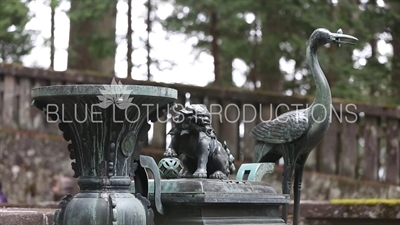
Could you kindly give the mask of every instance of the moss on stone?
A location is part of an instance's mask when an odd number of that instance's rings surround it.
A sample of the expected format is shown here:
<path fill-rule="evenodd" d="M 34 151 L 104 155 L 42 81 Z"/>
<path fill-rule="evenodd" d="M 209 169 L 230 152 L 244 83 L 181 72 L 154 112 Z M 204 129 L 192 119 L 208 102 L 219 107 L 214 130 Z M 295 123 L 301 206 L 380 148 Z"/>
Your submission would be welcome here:
<path fill-rule="evenodd" d="M 377 205 L 381 204 L 390 205 L 400 205 L 400 199 L 331 199 L 330 202 L 332 204 L 352 205 Z"/>

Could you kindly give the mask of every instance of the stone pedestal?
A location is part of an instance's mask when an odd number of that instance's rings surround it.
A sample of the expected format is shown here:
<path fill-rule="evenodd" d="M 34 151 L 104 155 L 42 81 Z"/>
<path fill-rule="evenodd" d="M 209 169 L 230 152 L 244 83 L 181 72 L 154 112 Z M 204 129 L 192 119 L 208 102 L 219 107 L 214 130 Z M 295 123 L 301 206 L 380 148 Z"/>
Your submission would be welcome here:
<path fill-rule="evenodd" d="M 206 179 L 172 179 L 161 181 L 161 200 L 164 210 L 164 215 L 155 213 L 155 225 L 183 224 L 192 224 L 196 225 L 211 224 L 285 224 L 279 213 L 279 206 L 287 204 L 289 200 L 284 195 L 278 195 L 275 190 L 264 182 L 250 181 L 222 180 Z M 149 180 L 149 197 L 150 201 L 154 202 L 154 184 L 153 180 Z M 131 192 L 135 194 L 134 185 L 131 185 Z"/>

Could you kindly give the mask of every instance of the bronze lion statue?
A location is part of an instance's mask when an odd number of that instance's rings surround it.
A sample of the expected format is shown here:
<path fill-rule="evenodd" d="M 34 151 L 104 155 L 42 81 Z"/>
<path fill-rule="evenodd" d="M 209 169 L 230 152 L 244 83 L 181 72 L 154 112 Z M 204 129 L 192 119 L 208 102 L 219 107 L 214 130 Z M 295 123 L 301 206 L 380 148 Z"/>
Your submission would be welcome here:
<path fill-rule="evenodd" d="M 229 175 L 235 171 L 234 158 L 227 147 L 226 143 L 222 144 L 217 140 L 215 132 L 211 125 L 210 114 L 205 105 L 199 104 L 192 104 L 179 111 L 173 118 L 175 125 L 167 134 L 172 136 L 171 143 L 164 153 L 164 157 L 177 157 L 182 154 L 184 154 L 182 161 L 186 170 L 182 177 L 201 178 L 228 179 Z"/>

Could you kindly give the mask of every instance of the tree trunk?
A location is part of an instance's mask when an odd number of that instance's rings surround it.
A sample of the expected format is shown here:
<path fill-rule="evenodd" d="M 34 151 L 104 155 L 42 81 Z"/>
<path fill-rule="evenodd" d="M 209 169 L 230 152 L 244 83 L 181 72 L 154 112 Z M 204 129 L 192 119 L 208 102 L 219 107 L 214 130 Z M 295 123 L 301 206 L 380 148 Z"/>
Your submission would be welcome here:
<path fill-rule="evenodd" d="M 281 56 L 279 47 L 273 40 L 269 40 L 268 33 L 279 32 L 276 22 L 277 20 L 275 15 L 271 13 L 267 13 L 261 27 L 262 33 L 262 40 L 260 45 L 264 46 L 261 48 L 267 50 L 263 52 L 260 52 L 258 60 L 260 74 L 261 84 L 261 89 L 279 93 L 282 91 L 282 74 L 280 70 L 279 60 Z"/>
<path fill-rule="evenodd" d="M 371 65 L 375 65 L 375 66 L 379 65 L 379 62 L 377 60 L 377 55 L 378 51 L 377 44 L 377 40 L 373 37 L 369 42 L 369 43 L 371 47 L 371 56 L 369 60 L 369 64 Z M 374 85 L 374 83 L 370 85 L 370 96 L 374 96 L 378 89 L 379 84 L 375 83 Z"/>
<path fill-rule="evenodd" d="M 330 87 L 333 88 L 334 84 L 335 86 L 335 81 L 334 68 L 331 67 L 336 64 L 333 63 L 336 57 L 335 54 L 335 49 L 337 49 L 333 46 L 331 46 L 328 50 L 329 54 L 329 56 L 328 54 L 330 65 L 329 63 L 328 69 L 326 75 L 326 77 Z M 330 10 L 329 20 L 331 24 L 334 24 L 335 20 L 335 6 L 334 6 L 332 1 L 331 0 L 329 4 Z"/>
<path fill-rule="evenodd" d="M 254 42 L 252 44 L 252 55 L 250 71 L 248 76 L 247 79 L 249 81 L 253 84 L 254 88 L 254 89 L 258 89 L 257 83 L 259 80 L 259 72 L 258 70 L 259 68 L 257 64 L 258 54 L 258 50 L 259 46 L 257 33 L 256 32 L 253 34 L 253 38 Z M 259 29 L 257 24 L 257 20 L 258 16 L 256 12 L 255 14 L 255 18 L 256 18 L 253 23 L 254 27 L 255 32 L 256 31 Z"/>
<path fill-rule="evenodd" d="M 148 0 L 147 3 L 147 21 L 146 19 L 147 27 L 147 39 L 146 43 L 147 55 L 147 80 L 149 80 L 150 82 L 151 76 L 151 72 L 150 68 L 151 64 L 151 59 L 150 54 L 151 48 L 150 43 L 151 25 L 151 15 L 152 9 L 151 0 Z"/>
<path fill-rule="evenodd" d="M 114 76 L 115 53 L 116 49 L 115 37 L 116 15 L 116 5 L 117 1 L 111 0 L 90 0 L 92 1 L 71 0 L 70 17 L 70 36 L 68 54 L 68 69 L 85 70 L 90 70 Z M 99 5 L 95 7 L 90 7 L 94 4 Z M 100 4 L 105 7 L 99 7 Z"/>
<path fill-rule="evenodd" d="M 132 43 L 132 36 L 133 32 L 132 27 L 132 0 L 128 0 L 128 14 L 127 12 L 128 20 L 127 41 L 127 76 L 129 79 L 132 75 L 132 65 L 133 67 L 132 58 L 132 54 L 133 50 Z"/>
<path fill-rule="evenodd" d="M 219 39 L 217 27 L 218 21 L 218 16 L 217 14 L 214 10 L 211 14 L 210 25 L 210 33 L 212 37 L 211 50 L 214 61 L 214 69 L 215 79 L 213 83 L 213 84 L 217 86 L 221 86 L 222 82 L 221 76 L 220 73 L 220 67 L 219 52 L 218 37 Z"/>
<path fill-rule="evenodd" d="M 54 37 L 55 23 L 55 16 L 56 0 L 51 0 L 50 4 L 51 12 L 51 29 L 50 46 L 50 69 L 52 69 L 54 70 L 55 50 L 54 41 L 55 35 Z"/>
<path fill-rule="evenodd" d="M 393 38 L 392 44 L 394 53 L 392 59 L 391 79 L 393 84 L 392 92 L 392 96 L 397 97 L 400 95 L 400 55 L 398 54 L 400 51 L 400 30 L 399 25 L 400 27 L 400 23 L 398 20 L 396 26 L 396 28 L 393 28 L 392 34 Z"/>
<path fill-rule="evenodd" d="M 399 55 L 400 49 L 400 20 L 399 16 L 394 16 L 399 14 L 400 7 L 400 3 L 397 1 L 390 1 L 390 5 L 389 5 L 391 13 L 393 14 L 392 19 L 393 23 L 391 27 L 392 33 L 391 31 L 392 37 L 393 54 L 392 61 L 391 75 L 392 87 L 392 93 L 391 93 L 393 97 L 398 97 L 400 94 L 400 53 Z"/>
<path fill-rule="evenodd" d="M 233 68 L 232 66 L 233 58 L 229 56 L 227 57 L 223 57 L 221 68 L 221 85 L 225 87 L 231 87 L 234 85 L 233 82 L 232 76 Z"/>

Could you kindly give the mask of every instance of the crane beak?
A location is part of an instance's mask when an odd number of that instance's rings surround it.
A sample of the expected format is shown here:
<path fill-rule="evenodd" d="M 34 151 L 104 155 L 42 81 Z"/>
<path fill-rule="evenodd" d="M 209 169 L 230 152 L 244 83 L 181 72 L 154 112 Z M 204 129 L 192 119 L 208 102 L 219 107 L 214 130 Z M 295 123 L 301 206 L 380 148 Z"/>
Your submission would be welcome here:
<path fill-rule="evenodd" d="M 337 43 L 339 48 L 341 44 L 354 45 L 356 44 L 353 42 L 344 41 L 340 40 L 342 38 L 349 39 L 357 41 L 359 40 L 357 38 L 350 35 L 343 34 L 342 30 L 340 29 L 336 32 L 338 33 L 331 33 L 331 39 L 332 41 Z"/>

